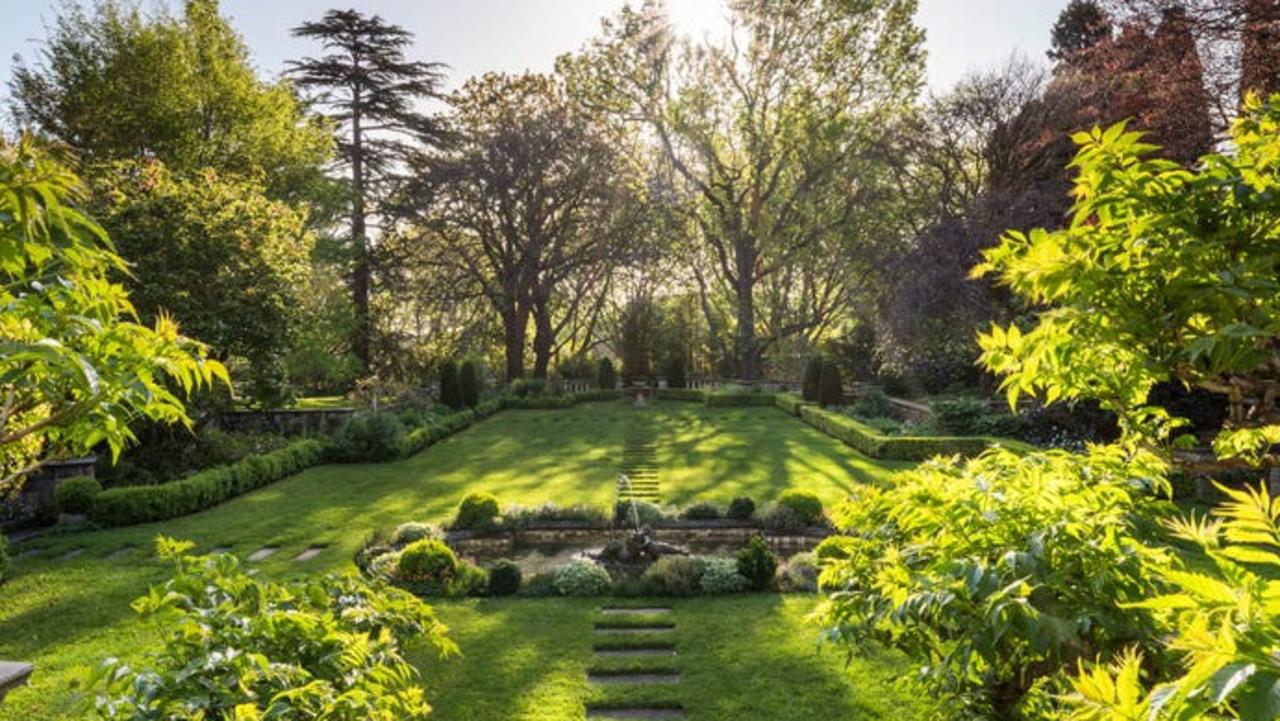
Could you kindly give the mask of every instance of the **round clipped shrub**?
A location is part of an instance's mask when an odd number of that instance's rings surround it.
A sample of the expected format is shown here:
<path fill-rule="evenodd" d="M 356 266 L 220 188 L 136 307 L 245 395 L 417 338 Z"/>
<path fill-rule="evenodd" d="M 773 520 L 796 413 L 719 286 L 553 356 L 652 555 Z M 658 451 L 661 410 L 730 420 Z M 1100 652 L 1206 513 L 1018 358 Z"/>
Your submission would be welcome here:
<path fill-rule="evenodd" d="M 454 410 L 460 409 L 464 405 L 457 364 L 451 360 L 447 360 L 440 366 L 440 402 Z"/>
<path fill-rule="evenodd" d="M 344 424 L 334 439 L 333 453 L 335 460 L 342 462 L 376 462 L 397 459 L 407 450 L 405 427 L 396 414 L 387 411 L 356 414 Z"/>
<path fill-rule="evenodd" d="M 452 527 L 461 530 L 491 527 L 500 514 L 500 505 L 499 500 L 495 495 L 485 492 L 473 492 L 464 497 L 458 508 Z"/>
<path fill-rule="evenodd" d="M 715 520 L 721 518 L 721 511 L 719 507 L 709 502 L 698 502 L 685 508 L 681 514 L 682 518 L 688 520 Z"/>
<path fill-rule="evenodd" d="M 615 503 L 613 520 L 615 524 L 626 527 L 633 527 L 637 521 L 641 526 L 652 525 L 661 521 L 669 520 L 670 514 L 659 505 L 645 501 L 620 500 Z"/>
<path fill-rule="evenodd" d="M 746 591 L 750 585 L 749 580 L 738 571 L 736 559 L 730 558 L 713 557 L 705 559 L 703 572 L 699 580 L 698 588 L 701 593 L 712 595 L 739 593 Z"/>
<path fill-rule="evenodd" d="M 768 588 L 774 577 L 778 563 L 777 557 L 768 547 L 762 536 L 756 534 L 751 540 L 748 545 L 739 551 L 736 560 L 737 571 L 749 582 L 749 587 L 755 590 L 764 590 Z"/>
<path fill-rule="evenodd" d="M 770 503 L 765 506 L 758 515 L 759 525 L 769 532 L 790 534 L 803 533 L 810 525 L 804 515 L 793 507 L 776 503 Z"/>
<path fill-rule="evenodd" d="M 481 381 L 481 374 L 479 362 L 473 359 L 467 359 L 462 365 L 459 372 L 459 382 L 462 406 L 473 408 L 479 404 L 482 390 Z"/>
<path fill-rule="evenodd" d="M 508 559 L 499 559 L 492 564 L 489 569 L 488 592 L 490 596 L 506 596 L 515 594 L 519 590 L 522 579 L 522 572 L 520 568 L 515 562 Z"/>
<path fill-rule="evenodd" d="M 777 502 L 779 506 L 789 508 L 796 512 L 807 526 L 821 525 L 824 518 L 823 504 L 819 497 L 813 492 L 797 489 L 788 489 L 778 497 Z"/>
<path fill-rule="evenodd" d="M 523 597 L 547 597 L 560 595 L 555 585 L 556 573 L 538 573 L 528 579 L 519 589 L 518 594 Z"/>
<path fill-rule="evenodd" d="M 816 402 L 819 397 L 819 392 L 823 363 L 821 359 L 817 357 L 810 358 L 806 366 L 802 387 L 802 396 L 805 401 Z"/>
<path fill-rule="evenodd" d="M 815 554 L 811 552 L 796 553 L 780 567 L 777 573 L 777 584 L 779 589 L 785 592 L 812 593 L 818 591 L 818 582 L 819 570 Z"/>
<path fill-rule="evenodd" d="M 444 542 L 434 539 L 422 539 L 411 544 L 400 552 L 395 573 L 395 579 L 416 593 L 425 594 L 441 594 L 448 590 L 458 572 L 459 562 L 454 552 Z"/>
<path fill-rule="evenodd" d="M 464 561 L 459 564 L 457 572 L 447 590 L 447 595 L 456 597 L 484 595 L 488 588 L 489 576 L 485 570 L 469 562 Z"/>
<path fill-rule="evenodd" d="M 611 586 L 612 581 L 607 571 L 600 566 L 590 561 L 580 560 L 571 563 L 558 569 L 554 578 L 554 587 L 559 594 L 565 596 L 596 596 L 605 594 Z"/>
<path fill-rule="evenodd" d="M 818 396 L 818 402 L 825 407 L 831 407 L 843 405 L 843 385 L 839 367 L 834 363 L 822 363 Z"/>
<path fill-rule="evenodd" d="M 688 596 L 696 593 L 705 567 L 703 559 L 691 556 L 666 555 L 661 557 L 644 572 L 641 579 L 646 591 L 654 595 Z"/>
<path fill-rule="evenodd" d="M 433 524 L 418 522 L 406 522 L 397 527 L 392 534 L 390 542 L 394 547 L 402 547 L 423 539 L 443 540 L 444 536 L 440 528 Z"/>
<path fill-rule="evenodd" d="M 597 376 L 597 383 L 601 389 L 610 390 L 614 390 L 617 386 L 617 377 L 613 362 L 610 358 L 602 358 L 600 361 Z"/>
<path fill-rule="evenodd" d="M 668 363 L 666 371 L 667 381 L 668 388 L 686 388 L 687 381 L 684 358 L 680 354 L 672 357 Z"/>
<path fill-rule="evenodd" d="M 386 581 L 391 581 L 396 577 L 400 556 L 400 552 L 385 552 L 375 556 L 367 563 L 366 575 L 371 578 Z"/>
<path fill-rule="evenodd" d="M 56 486 L 54 494 L 57 507 L 60 512 L 70 514 L 86 514 L 91 510 L 95 499 L 103 490 L 101 484 L 94 478 L 86 476 L 68 478 L 62 481 Z"/>
<path fill-rule="evenodd" d="M 730 519 L 746 521 L 751 519 L 755 512 L 755 503 L 751 498 L 743 497 L 737 497 L 732 500 L 728 507 L 726 515 Z"/>

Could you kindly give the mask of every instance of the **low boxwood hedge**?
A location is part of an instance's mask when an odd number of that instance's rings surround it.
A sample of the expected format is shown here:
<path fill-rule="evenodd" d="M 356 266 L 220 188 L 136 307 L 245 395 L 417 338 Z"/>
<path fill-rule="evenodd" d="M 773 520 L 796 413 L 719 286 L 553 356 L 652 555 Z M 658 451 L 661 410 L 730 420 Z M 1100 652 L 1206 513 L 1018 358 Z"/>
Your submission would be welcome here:
<path fill-rule="evenodd" d="M 568 408 L 583 402 L 590 402 L 615 400 L 621 397 L 619 392 L 615 390 L 598 389 L 594 390 L 560 395 L 516 396 L 507 396 L 502 399 L 502 408 L 534 410 L 541 409 L 559 409 Z"/>
<path fill-rule="evenodd" d="M 325 456 L 326 442 L 306 438 L 271 452 L 246 458 L 236 463 L 206 470 L 183 479 L 159 485 L 109 488 L 96 496 L 89 514 L 92 521 L 104 526 L 119 526 L 164 520 L 204 510 L 231 498 L 283 478 L 322 461 Z"/>
<path fill-rule="evenodd" d="M 702 389 L 680 388 L 660 388 L 655 391 L 655 397 L 660 400 L 705 402 L 708 393 Z"/>
<path fill-rule="evenodd" d="M 716 391 L 706 394 L 706 402 L 708 406 L 773 406 L 776 402 L 774 393 L 754 392 L 745 393 L 739 392 Z"/>
<path fill-rule="evenodd" d="M 801 396 L 791 393 L 777 393 L 774 397 L 775 405 L 783 411 L 792 415 L 800 416 L 800 407 L 812 403 L 804 400 Z"/>
<path fill-rule="evenodd" d="M 1031 450 L 1031 446 L 1015 440 L 981 436 L 887 436 L 880 434 L 877 430 L 846 415 L 826 410 L 817 406 L 802 403 L 797 406 L 799 417 L 810 425 L 873 458 L 890 460 L 921 461 L 937 455 L 960 455 L 966 457 L 976 456 L 993 445 L 998 444 L 1017 451 Z"/>

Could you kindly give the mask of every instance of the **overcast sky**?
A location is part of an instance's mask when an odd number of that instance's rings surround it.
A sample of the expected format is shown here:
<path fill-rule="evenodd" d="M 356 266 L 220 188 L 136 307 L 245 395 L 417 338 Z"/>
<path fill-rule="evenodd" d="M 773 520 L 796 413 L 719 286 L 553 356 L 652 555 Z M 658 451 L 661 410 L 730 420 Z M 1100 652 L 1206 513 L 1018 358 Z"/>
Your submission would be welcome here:
<path fill-rule="evenodd" d="M 311 44 L 292 38 L 288 30 L 303 20 L 316 18 L 329 8 L 352 6 L 406 27 L 417 34 L 417 59 L 446 62 L 451 68 L 448 86 L 453 87 L 469 76 L 487 71 L 549 70 L 558 54 L 577 48 L 599 29 L 599 18 L 621 6 L 624 0 L 222 0 L 223 9 L 246 39 L 260 72 L 271 76 L 280 72 L 285 61 L 316 50 Z M 1051 23 L 1067 0 L 920 0 L 919 20 L 927 32 L 930 86 L 944 89 L 970 69 L 996 66 L 1016 50 L 1043 59 Z M 15 53 L 31 58 L 59 1 L 53 0 L 0 0 L 4 22 L 0 24 L 0 76 L 7 86 Z M 667 0 L 678 27 L 698 36 L 724 22 L 719 0 Z M 167 4 L 162 0 L 143 0 L 144 6 Z M 168 0 L 169 6 L 180 7 L 182 0 Z"/>

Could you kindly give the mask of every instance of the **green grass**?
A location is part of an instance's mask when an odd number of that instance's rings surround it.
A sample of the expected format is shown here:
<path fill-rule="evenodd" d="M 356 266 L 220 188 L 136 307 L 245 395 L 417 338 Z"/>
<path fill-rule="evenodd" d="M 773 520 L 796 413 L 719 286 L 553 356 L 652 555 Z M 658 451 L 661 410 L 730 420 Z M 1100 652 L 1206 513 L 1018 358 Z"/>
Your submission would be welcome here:
<path fill-rule="evenodd" d="M 0 590 L 0 658 L 33 661 L 38 666 L 30 687 L 11 694 L 0 708 L 0 719 L 43 720 L 75 715 L 67 704 L 85 670 L 109 656 L 136 658 L 157 641 L 157 631 L 138 622 L 128 603 L 167 576 L 168 569 L 151 558 L 151 541 L 158 533 L 193 540 L 203 552 L 224 545 L 242 558 L 264 545 L 280 545 L 278 553 L 254 566 L 273 577 L 351 569 L 351 556 L 369 532 L 408 520 L 446 521 L 466 492 L 488 489 L 506 502 L 612 505 L 623 440 L 634 413 L 646 413 L 660 429 L 658 449 L 665 503 L 750 495 L 763 502 L 791 485 L 812 488 L 831 503 L 859 481 L 881 482 L 891 471 L 773 408 L 716 409 L 690 403 L 658 403 L 640 412 L 622 403 L 589 403 L 564 411 L 505 411 L 406 460 L 383 464 L 317 467 L 199 514 L 160 523 L 105 531 L 54 533 L 11 550 L 39 552 L 15 561 L 11 579 Z M 801 623 L 810 600 L 772 596 L 682 601 L 680 637 L 690 639 L 681 693 L 695 719 L 743 718 L 747 708 L 778 709 L 778 715 L 754 714 L 757 718 L 813 718 L 786 700 L 796 693 L 811 698 L 809 710 L 844 709 L 873 718 L 897 708 L 885 686 L 882 660 L 856 661 L 852 681 L 837 658 L 813 654 L 816 630 Z M 524 719 L 581 718 L 590 632 L 590 602 L 558 599 L 466 602 L 439 605 L 466 655 L 440 667 L 426 662 L 426 684 L 440 719 Z M 289 560 L 313 543 L 328 546 L 318 557 L 302 564 Z M 750 681 L 775 675 L 793 682 L 782 691 Z M 71 549 L 85 549 L 76 559 L 60 560 Z M 105 558 L 128 545 L 134 549 L 123 557 Z M 559 700 L 557 705 L 539 705 L 542 698 Z M 508 685 L 486 682 L 490 675 Z"/>
<path fill-rule="evenodd" d="M 317 396 L 313 397 L 301 397 L 296 399 L 292 408 L 301 409 L 333 409 L 348 408 L 353 406 L 352 401 L 344 396 Z"/>

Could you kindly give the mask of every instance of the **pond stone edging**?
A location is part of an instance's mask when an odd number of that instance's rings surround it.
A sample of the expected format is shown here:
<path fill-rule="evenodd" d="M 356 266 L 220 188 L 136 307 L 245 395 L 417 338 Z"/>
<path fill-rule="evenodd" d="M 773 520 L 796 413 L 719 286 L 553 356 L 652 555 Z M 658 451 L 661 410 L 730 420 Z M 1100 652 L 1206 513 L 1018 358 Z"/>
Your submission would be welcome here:
<path fill-rule="evenodd" d="M 499 556 L 528 549 L 580 546 L 602 546 L 608 541 L 623 538 L 632 529 L 582 522 L 549 522 L 533 526 L 489 532 L 458 531 L 446 533 L 446 540 L 449 546 L 462 555 Z M 729 521 L 683 521 L 654 524 L 652 528 L 654 540 L 679 545 L 746 545 L 754 535 L 762 535 L 773 552 L 785 555 L 812 550 L 831 533 L 827 528 L 813 527 L 802 533 L 788 534 L 771 533 L 756 526 Z"/>

